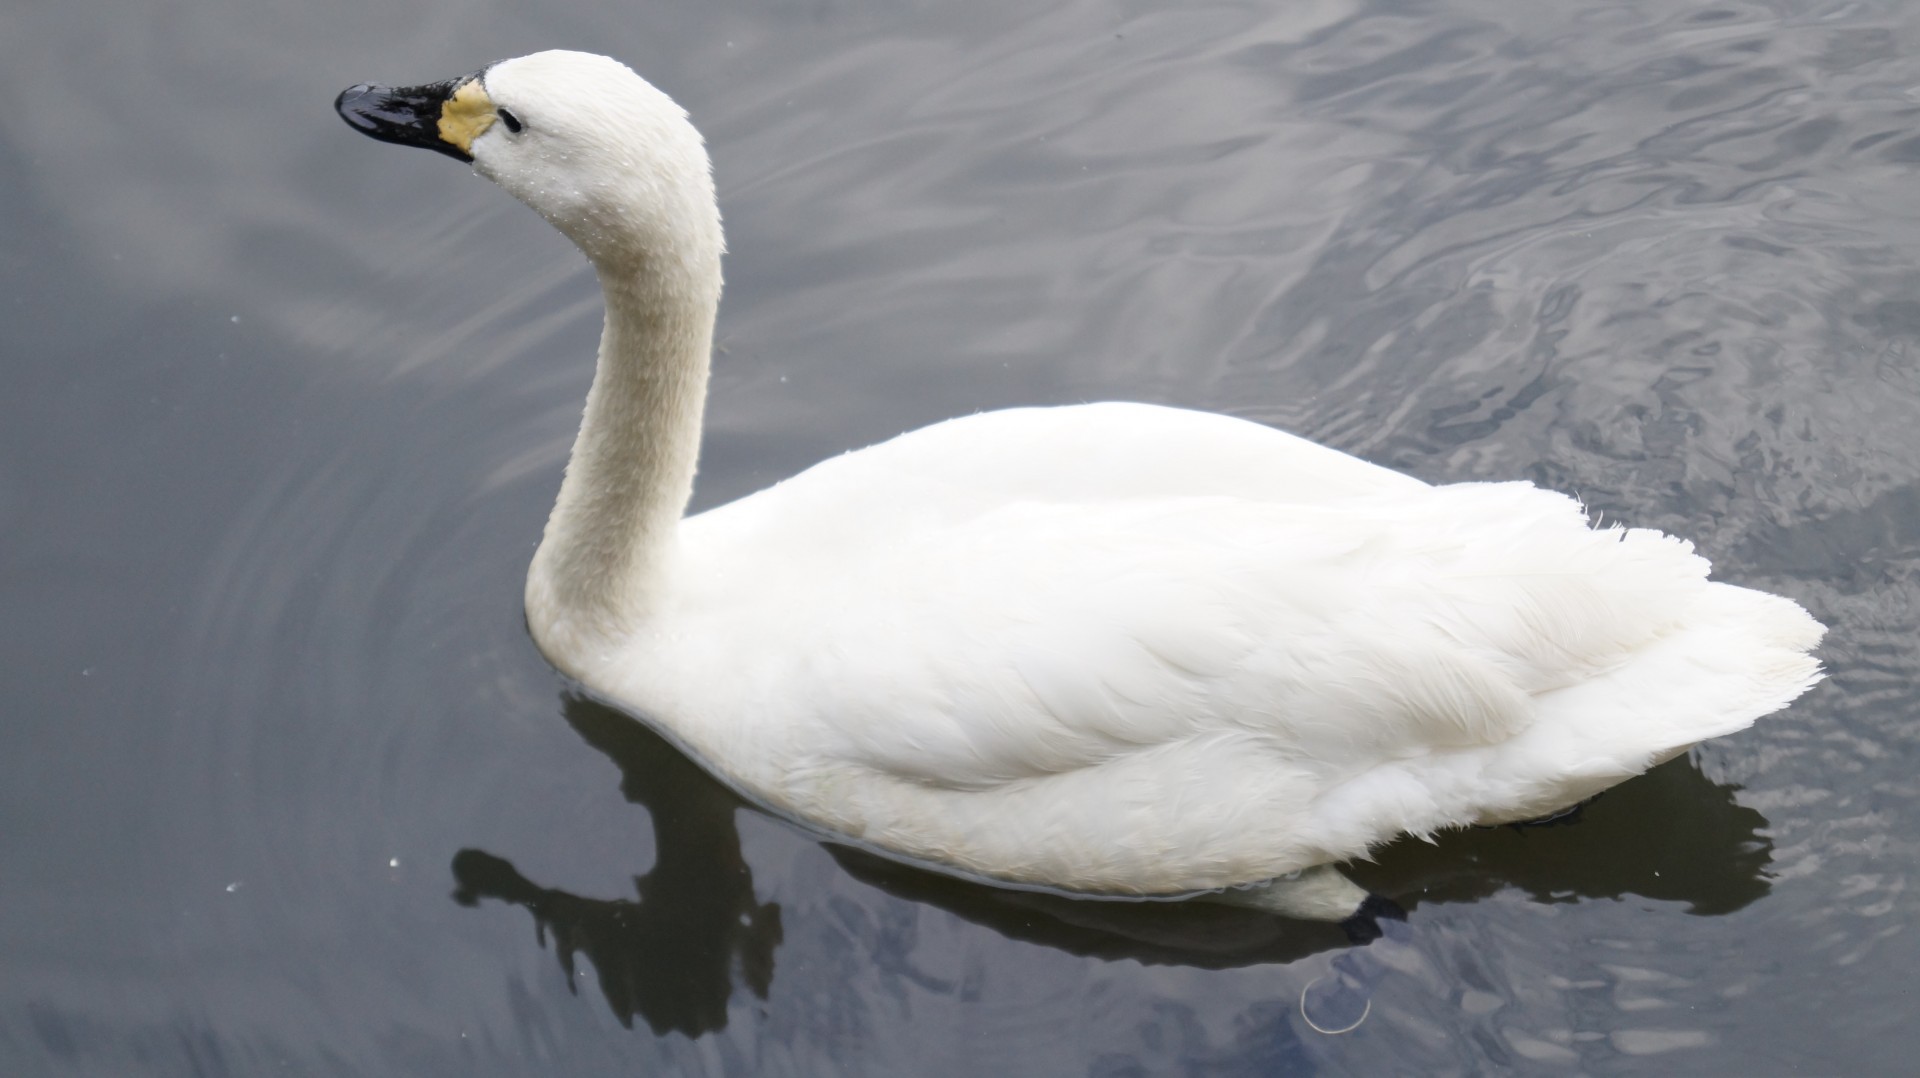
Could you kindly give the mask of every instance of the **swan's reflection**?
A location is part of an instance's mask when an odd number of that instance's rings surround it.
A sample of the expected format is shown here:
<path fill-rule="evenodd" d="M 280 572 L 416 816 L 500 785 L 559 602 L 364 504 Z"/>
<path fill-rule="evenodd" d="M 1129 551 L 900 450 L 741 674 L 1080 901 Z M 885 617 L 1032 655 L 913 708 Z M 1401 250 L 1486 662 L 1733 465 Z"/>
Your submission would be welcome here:
<path fill-rule="evenodd" d="M 1350 865 L 1355 881 L 1411 910 L 1426 903 L 1471 901 L 1513 886 L 1547 903 L 1638 895 L 1651 899 L 1686 902 L 1694 914 L 1723 914 L 1742 908 L 1768 893 L 1771 843 L 1764 835 L 1765 817 L 1734 800 L 1738 787 L 1713 783 L 1685 756 L 1608 791 L 1566 822 L 1536 827 L 1475 828 L 1443 833 L 1431 844 L 1407 837 L 1379 851 L 1373 863 Z M 1203 903 L 1097 902 L 993 888 L 913 870 L 859 850 L 829 847 L 852 875 L 892 894 L 934 904 L 1008 936 L 1094 957 L 1219 968 L 1293 960 L 1349 942 L 1336 926 L 1282 920 L 1260 912 Z"/>
<path fill-rule="evenodd" d="M 1604 793 L 1565 824 L 1465 830 L 1438 835 L 1433 845 L 1405 837 L 1380 851 L 1374 864 L 1353 866 L 1358 882 L 1411 908 L 1421 903 L 1471 901 L 1512 886 L 1545 903 L 1637 895 L 1659 901 L 1685 902 L 1693 914 L 1718 915 L 1736 911 L 1767 895 L 1772 884 L 1766 872 L 1773 851 L 1764 815 L 1735 801 L 1738 786 L 1718 784 L 1704 776 L 1691 758 L 1685 755 Z"/>
<path fill-rule="evenodd" d="M 526 907 L 545 938 L 549 931 L 571 987 L 575 953 L 586 953 L 613 1014 L 627 1026 L 637 1013 L 656 1033 L 675 1031 L 693 1037 L 725 1027 L 735 976 L 756 996 L 765 999 L 773 973 L 773 952 L 783 938 L 778 904 L 755 902 L 751 872 L 743 858 L 733 815 L 742 802 L 642 724 L 589 700 L 567 698 L 565 719 L 584 739 L 622 769 L 622 794 L 648 809 L 656 835 L 654 868 L 635 879 L 638 900 L 585 898 L 530 882 L 504 859 L 476 850 L 462 850 L 454 859 L 455 899 L 469 906 L 490 897 Z"/>
<path fill-rule="evenodd" d="M 578 951 L 590 957 L 612 1012 L 629 1026 L 637 1013 L 656 1032 L 676 1031 L 692 1036 L 724 1028 L 735 979 L 761 999 L 767 994 L 782 930 L 778 905 L 756 902 L 733 816 L 744 803 L 643 724 L 589 700 L 566 699 L 566 720 L 589 743 L 620 766 L 625 797 L 648 808 L 656 834 L 657 863 L 636 881 L 638 900 L 585 898 L 530 882 L 503 859 L 471 849 L 454 858 L 458 900 L 469 905 L 490 897 L 527 907 L 569 971 Z M 1687 903 L 1694 914 L 1723 914 L 1766 895 L 1771 848 L 1761 814 L 1734 801 L 1737 787 L 1713 783 L 1685 756 L 1610 791 L 1563 826 L 1464 830 L 1440 835 L 1434 845 L 1407 838 L 1381 850 L 1375 863 L 1352 866 L 1357 881 L 1413 910 L 1426 903 L 1471 901 L 1513 886 L 1546 903 L 1633 895 Z M 827 848 L 852 877 L 890 894 L 938 907 L 1012 939 L 1106 960 L 1219 968 L 1289 962 L 1349 943 L 1337 926 L 1287 921 L 1253 910 L 1202 903 L 1097 901 L 985 886 L 908 867 L 857 849 L 829 844 Z"/>

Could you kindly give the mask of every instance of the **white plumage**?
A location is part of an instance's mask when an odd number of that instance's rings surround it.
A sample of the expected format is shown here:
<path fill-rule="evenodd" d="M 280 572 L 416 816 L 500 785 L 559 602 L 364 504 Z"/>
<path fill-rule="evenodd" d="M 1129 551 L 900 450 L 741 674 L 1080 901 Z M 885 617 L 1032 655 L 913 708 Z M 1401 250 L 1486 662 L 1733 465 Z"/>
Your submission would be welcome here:
<path fill-rule="evenodd" d="M 1573 500 L 1519 483 L 1432 487 L 1254 424 L 1173 409 L 1107 404 L 994 413 L 945 423 L 826 463 L 763 493 L 688 520 L 665 631 L 577 669 L 580 678 L 664 718 L 696 749 L 781 808 L 884 847 L 991 876 L 1098 891 L 1165 892 L 1237 885 L 1356 855 L 1394 834 L 1549 815 L 1702 740 L 1741 728 L 1807 687 L 1819 627 L 1789 601 L 1706 581 L 1707 565 L 1684 543 L 1650 531 L 1592 530 Z"/>
<path fill-rule="evenodd" d="M 529 625 L 546 656 L 586 685 L 657 723 L 725 779 L 774 808 L 894 854 L 991 880 L 1107 894 L 1172 894 L 1241 887 L 1356 857 L 1397 834 L 1547 815 L 1786 704 L 1816 681 L 1820 625 L 1789 600 L 1714 582 L 1688 543 L 1649 530 L 1593 529 L 1574 500 L 1518 482 L 1435 487 L 1268 428 L 1220 416 L 1133 403 L 1011 410 L 952 420 L 826 462 L 754 496 L 685 520 L 719 277 L 720 233 L 704 149 L 679 108 L 614 60 L 546 52 L 493 66 L 471 82 L 525 130 L 483 124 L 468 146 L 478 169 L 542 212 L 590 254 L 608 295 L 608 326 L 579 441 L 528 583 Z M 1315 873 L 1255 889 L 1252 901 L 1293 914 L 1344 918 L 1362 893 Z"/>

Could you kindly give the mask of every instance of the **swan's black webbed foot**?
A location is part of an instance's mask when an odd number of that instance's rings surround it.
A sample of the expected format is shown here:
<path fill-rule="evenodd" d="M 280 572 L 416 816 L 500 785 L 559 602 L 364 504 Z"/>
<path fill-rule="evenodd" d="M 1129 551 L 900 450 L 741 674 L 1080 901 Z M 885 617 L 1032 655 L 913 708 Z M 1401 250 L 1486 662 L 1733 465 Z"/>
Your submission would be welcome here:
<path fill-rule="evenodd" d="M 1404 922 L 1408 919 L 1405 910 L 1395 903 L 1376 894 L 1369 894 L 1353 914 L 1340 922 L 1340 926 L 1350 942 L 1356 946 L 1362 946 L 1382 937 L 1386 933 L 1380 923 L 1383 918 L 1392 921 Z"/>

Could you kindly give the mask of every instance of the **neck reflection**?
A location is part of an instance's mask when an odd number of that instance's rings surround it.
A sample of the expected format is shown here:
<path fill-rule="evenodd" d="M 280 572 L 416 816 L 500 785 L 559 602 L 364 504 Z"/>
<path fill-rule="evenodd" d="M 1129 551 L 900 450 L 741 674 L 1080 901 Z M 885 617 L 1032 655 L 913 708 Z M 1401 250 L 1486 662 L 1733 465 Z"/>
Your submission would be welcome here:
<path fill-rule="evenodd" d="M 783 939 L 779 905 L 755 901 L 751 871 L 742 856 L 734 816 L 742 802 L 644 725 L 593 701 L 570 696 L 564 700 L 566 720 L 583 739 L 619 765 L 625 798 L 648 809 L 655 833 L 656 864 L 635 880 L 637 899 L 593 899 L 533 883 L 502 858 L 472 848 L 454 857 L 455 900 L 469 906 L 491 898 L 524 907 L 533 915 L 543 943 L 549 934 L 572 989 L 575 954 L 584 953 L 594 967 L 601 990 L 616 1018 L 630 1028 L 636 1014 L 656 1033 L 678 1032 L 693 1038 L 725 1028 L 736 976 L 755 997 L 766 998 L 773 974 L 773 954 Z"/>

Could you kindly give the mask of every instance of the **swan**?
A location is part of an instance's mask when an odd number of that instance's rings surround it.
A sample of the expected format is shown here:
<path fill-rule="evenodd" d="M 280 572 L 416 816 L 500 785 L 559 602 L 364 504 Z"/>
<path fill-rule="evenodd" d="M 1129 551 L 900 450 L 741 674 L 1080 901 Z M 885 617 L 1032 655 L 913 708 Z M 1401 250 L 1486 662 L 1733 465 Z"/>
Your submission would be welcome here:
<path fill-rule="evenodd" d="M 1351 922 L 1376 901 L 1337 868 L 1398 835 L 1549 817 L 1682 752 L 1784 707 L 1823 676 L 1812 652 L 1825 628 L 1791 600 L 1714 581 L 1688 542 L 1652 530 L 1592 526 L 1576 500 L 1517 481 L 1436 486 L 1265 426 L 1216 414 L 1125 402 L 1008 410 L 956 418 L 838 457 L 736 502 L 689 517 L 724 245 L 705 143 L 680 106 L 616 59 L 552 50 L 496 63 L 465 77 L 412 87 L 351 86 L 335 110 L 364 135 L 454 156 L 540 213 L 590 259 L 605 296 L 605 327 L 580 429 L 525 586 L 526 621 L 537 647 L 558 670 L 664 732 L 723 781 L 776 812 L 901 860 L 1001 885 L 1105 897 L 1212 898 L 1299 918 Z"/>

